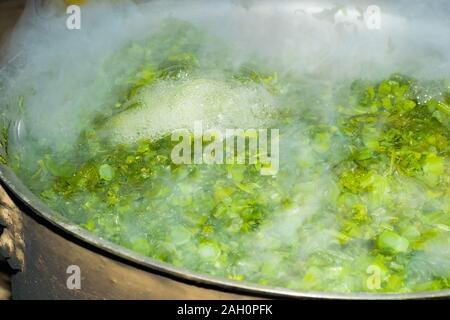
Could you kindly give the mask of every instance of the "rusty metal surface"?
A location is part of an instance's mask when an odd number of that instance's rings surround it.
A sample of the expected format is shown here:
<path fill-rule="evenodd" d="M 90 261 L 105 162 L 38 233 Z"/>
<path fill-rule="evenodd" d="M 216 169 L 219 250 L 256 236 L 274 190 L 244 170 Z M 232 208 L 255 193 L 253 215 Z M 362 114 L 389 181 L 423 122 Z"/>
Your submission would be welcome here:
<path fill-rule="evenodd" d="M 10 276 L 11 271 L 12 271 L 7 259 L 6 255 L 3 248 L 5 242 L 9 243 L 8 246 L 8 251 L 12 252 L 15 245 L 14 239 L 11 236 L 11 231 L 6 229 L 7 224 L 9 225 L 13 223 L 10 217 L 8 207 L 16 207 L 12 201 L 6 194 L 0 185 L 0 300 L 5 300 L 10 299 L 11 295 Z M 21 241 L 21 261 L 23 261 L 23 241 Z M 21 230 L 16 229 L 20 236 Z M 6 214 L 8 216 L 5 220 Z"/>
<path fill-rule="evenodd" d="M 1 256 L 0 257 L 0 300 L 6 300 L 10 299 L 11 295 L 10 276 L 10 270 L 7 264 L 5 259 Z M 0 236 L 4 228 L 0 227 Z"/>
<path fill-rule="evenodd" d="M 20 211 L 2 187 L 0 185 L 0 225 L 4 229 L 0 236 L 0 254 L 6 261 L 11 269 L 15 271 L 19 271 L 23 270 L 24 264 L 24 245 L 23 234 L 22 215 Z"/>
<path fill-rule="evenodd" d="M 5 271 L 6 269 L 0 259 L 0 300 L 6 300 L 10 299 L 11 295 L 10 280 L 10 275 Z"/>

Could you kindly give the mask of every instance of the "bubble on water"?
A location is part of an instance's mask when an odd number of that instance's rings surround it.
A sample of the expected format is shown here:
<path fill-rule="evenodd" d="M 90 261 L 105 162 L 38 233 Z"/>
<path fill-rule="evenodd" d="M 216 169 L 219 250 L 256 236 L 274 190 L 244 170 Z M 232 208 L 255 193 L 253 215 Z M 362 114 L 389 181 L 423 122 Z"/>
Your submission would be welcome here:
<path fill-rule="evenodd" d="M 268 110 L 275 107 L 274 99 L 261 85 L 253 84 L 243 84 L 236 81 L 225 81 L 203 78 L 189 80 L 172 80 L 162 81 L 143 90 L 136 99 L 140 105 L 118 115 L 105 125 L 105 133 L 116 143 L 131 143 L 143 138 L 150 138 L 154 139 L 171 133 L 178 129 L 193 130 L 195 121 L 201 121 L 204 130 L 211 129 L 224 130 L 228 128 L 239 128 L 243 129 L 256 128 L 265 128 L 269 123 Z"/>

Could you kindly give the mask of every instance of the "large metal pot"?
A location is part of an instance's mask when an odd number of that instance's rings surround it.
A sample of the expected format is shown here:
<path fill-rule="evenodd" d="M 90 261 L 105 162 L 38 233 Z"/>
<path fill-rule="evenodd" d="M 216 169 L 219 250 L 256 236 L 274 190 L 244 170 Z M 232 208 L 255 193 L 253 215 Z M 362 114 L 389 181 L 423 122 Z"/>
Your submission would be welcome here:
<path fill-rule="evenodd" d="M 204 299 L 291 298 L 330 298 L 353 299 L 401 299 L 450 297 L 450 290 L 401 294 L 356 293 L 350 294 L 293 291 L 281 288 L 266 287 L 243 282 L 232 281 L 192 272 L 166 264 L 138 254 L 100 238 L 61 218 L 26 188 L 6 165 L 0 165 L 0 178 L 4 189 L 0 187 L 0 223 L 4 228 L 0 241 L 0 253 L 5 256 L 14 272 L 12 279 L 13 298 L 18 299 Z M 81 277 L 79 287 L 71 282 L 79 271 Z"/>
<path fill-rule="evenodd" d="M 9 194 L 0 188 L 0 223 L 6 228 L 0 239 L 0 253 L 6 256 L 11 268 L 16 271 L 12 278 L 12 295 L 14 299 L 240 299 L 263 298 L 388 299 L 404 299 L 450 297 L 450 290 L 400 294 L 355 293 L 349 294 L 293 291 L 288 289 L 267 287 L 241 282 L 231 281 L 195 273 L 166 264 L 138 254 L 93 235 L 73 224 L 62 220 L 25 187 L 8 167 L 0 164 L 0 177 Z M 70 285 L 73 274 L 73 266 L 79 267 L 81 278 L 81 288 L 77 289 Z"/>

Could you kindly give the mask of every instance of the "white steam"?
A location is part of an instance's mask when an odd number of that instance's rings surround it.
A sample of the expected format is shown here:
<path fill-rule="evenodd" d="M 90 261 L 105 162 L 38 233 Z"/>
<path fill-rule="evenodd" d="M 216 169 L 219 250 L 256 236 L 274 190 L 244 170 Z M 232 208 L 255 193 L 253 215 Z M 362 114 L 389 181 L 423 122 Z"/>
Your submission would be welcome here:
<path fill-rule="evenodd" d="M 130 1 L 91 1 L 82 8 L 82 21 L 81 30 L 67 30 L 64 8 L 51 8 L 36 10 L 31 1 L 14 35 L 5 61 L 16 56 L 14 63 L 20 63 L 20 69 L 11 77 L 8 73 L 2 101 L 4 105 L 16 106 L 20 95 L 24 97 L 25 115 L 25 127 L 29 135 L 50 140 L 74 141 L 80 129 L 79 122 L 80 117 L 88 118 L 91 113 L 105 106 L 107 96 L 113 101 L 112 83 L 96 81 L 101 65 L 110 54 L 132 41 L 147 38 L 156 31 L 160 21 L 167 17 L 176 17 L 193 23 L 228 44 L 233 51 L 233 62 L 236 66 L 252 57 L 264 58 L 287 73 L 292 72 L 308 77 L 325 79 L 334 83 L 348 78 L 367 77 L 382 77 L 396 71 L 427 78 L 446 77 L 449 73 L 449 23 L 445 14 L 449 9 L 445 1 L 435 1 L 425 6 L 419 1 L 378 2 L 381 12 L 381 30 L 369 30 L 361 19 L 351 18 L 357 10 L 362 13 L 371 2 L 365 6 L 361 1 L 356 6 L 346 0 L 337 5 L 323 1 L 151 1 L 137 5 Z M 339 7 L 348 9 L 339 13 Z"/>
<path fill-rule="evenodd" d="M 446 1 L 286 1 L 151 1 L 139 4 L 125 1 L 90 1 L 82 9 L 81 30 L 67 30 L 64 8 L 53 7 L 36 12 L 34 5 L 29 5 L 12 38 L 9 47 L 3 50 L 5 62 L 12 61 L 2 69 L 0 107 L 11 117 L 18 114 L 19 104 L 21 123 L 19 136 L 25 139 L 46 140 L 57 148 L 61 145 L 72 146 L 95 112 L 114 105 L 119 95 L 114 90 L 114 76 L 120 76 L 121 69 L 112 65 L 107 75 L 102 75 L 102 65 L 116 51 L 132 43 L 150 37 L 165 18 L 172 17 L 190 22 L 225 43 L 231 50 L 231 67 L 237 67 L 246 62 L 258 59 L 284 75 L 294 74 L 305 79 L 305 88 L 319 85 L 324 92 L 348 80 L 359 78 L 379 79 L 398 72 L 425 79 L 448 78 L 450 73 L 450 3 Z M 292 207 L 284 209 L 247 242 L 251 245 L 247 259 L 241 261 L 240 270 L 244 273 L 258 272 L 262 268 L 276 269 L 277 263 L 283 264 L 281 251 L 290 246 L 293 238 L 303 242 L 297 256 L 300 263 L 288 271 L 294 282 L 304 260 L 314 254 L 338 255 L 341 262 L 329 274 L 344 272 L 349 260 L 358 265 L 354 257 L 342 253 L 337 247 L 338 223 L 332 213 L 324 215 L 326 204 L 336 202 L 337 195 L 324 158 L 315 158 L 310 141 L 294 131 L 292 138 L 281 149 L 281 165 L 308 163 L 312 161 L 325 161 L 320 170 L 300 179 L 288 168 L 280 173 L 286 175 L 284 190 L 296 190 L 299 196 Z M 227 120 L 223 127 L 261 127 L 264 105 L 270 100 L 260 88 L 236 88 L 223 82 L 198 82 L 185 85 L 178 96 L 169 96 L 174 84 L 162 82 L 140 97 L 147 107 L 125 113 L 108 128 L 116 141 L 123 142 L 187 126 L 197 120 L 204 120 L 214 126 L 217 122 L 217 113 L 224 113 Z M 431 273 L 448 277 L 449 263 L 448 238 L 425 244 L 424 254 L 415 260 L 418 269 L 424 260 L 440 261 L 427 269 Z M 405 209 L 414 210 L 423 203 L 422 189 L 405 180 L 404 184 L 411 188 L 399 196 L 398 203 Z M 381 11 L 380 30 L 371 30 L 359 16 L 369 5 L 378 5 Z M 333 120 L 333 111 L 328 107 L 334 103 L 331 97 L 318 111 Z M 381 229 L 383 221 L 391 219 L 388 213 L 372 208 L 377 213 Z M 251 112 L 241 110 L 248 101 L 257 107 Z M 364 274 L 366 266 L 363 262 L 355 273 Z M 336 284 L 336 290 L 347 291 L 351 289 Z M 302 153 L 283 152 L 301 147 Z M 362 246 L 359 252 L 368 252 L 369 248 Z M 216 108 L 207 108 L 211 100 Z M 287 272 L 285 267 L 278 272 Z"/>

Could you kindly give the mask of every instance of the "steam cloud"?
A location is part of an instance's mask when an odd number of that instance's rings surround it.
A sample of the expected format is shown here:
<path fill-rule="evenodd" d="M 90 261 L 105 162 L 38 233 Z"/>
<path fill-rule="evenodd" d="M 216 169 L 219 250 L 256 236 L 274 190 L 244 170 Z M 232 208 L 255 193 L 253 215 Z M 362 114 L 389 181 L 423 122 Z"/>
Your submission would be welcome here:
<path fill-rule="evenodd" d="M 111 92 L 114 79 L 97 80 L 102 65 L 113 52 L 132 42 L 146 38 L 156 31 L 161 21 L 170 16 L 188 21 L 226 43 L 232 49 L 232 62 L 236 67 L 255 56 L 268 61 L 272 68 L 286 74 L 294 73 L 308 79 L 304 88 L 316 88 L 318 83 L 322 90 L 340 86 L 345 80 L 357 78 L 377 79 L 389 76 L 394 71 L 425 79 L 447 78 L 450 73 L 450 18 L 450 4 L 446 1 L 234 1 L 152 1 L 136 3 L 131 1 L 92 1 L 82 7 L 82 19 L 81 30 L 67 30 L 64 8 L 54 6 L 37 10 L 31 1 L 7 46 L 3 48 L 3 66 L 0 73 L 1 115 L 20 124 L 11 143 L 19 147 L 32 139 L 51 141 L 57 151 L 61 146 L 73 145 L 87 121 L 94 113 L 115 100 L 115 92 Z M 271 253 L 289 244 L 294 234 L 302 230 L 304 245 L 299 255 L 300 260 L 320 250 L 329 250 L 339 255 L 332 242 L 338 231 L 334 216 L 319 216 L 326 203 L 334 199 L 334 182 L 325 174 L 312 180 L 286 182 L 286 188 L 299 187 L 299 193 L 317 190 L 316 196 L 301 200 L 303 205 L 286 212 L 284 216 L 262 227 L 258 234 L 247 242 L 255 244 L 240 265 L 240 272 L 252 272 L 256 261 L 260 261 L 258 267 L 267 268 L 280 262 L 280 256 Z M 334 14 L 341 8 L 346 7 L 349 13 L 362 12 L 370 5 L 378 5 L 381 10 L 381 29 L 370 31 L 361 19 L 336 23 Z M 288 141 L 281 148 L 282 167 L 300 159 L 285 150 L 302 148 L 302 158 L 314 157 L 307 144 Z M 448 267 L 448 249 L 445 256 L 438 256 L 445 241 L 435 241 L 417 262 L 418 269 L 422 259 L 444 259 L 444 265 Z M 317 111 L 332 121 L 334 116 L 330 106 L 335 104 L 331 97 L 328 102 L 320 105 Z M 157 121 L 158 128 L 173 122 L 174 114 L 168 114 Z M 404 197 L 420 202 L 420 191 L 414 190 Z M 321 226 L 329 226 L 326 231 L 313 229 L 314 224 L 306 221 L 318 221 Z M 434 265 L 428 269 L 448 275 L 448 271 Z M 347 261 L 353 257 L 340 255 L 341 261 Z M 18 112 L 21 99 L 23 96 L 23 111 Z M 121 71 L 112 69 L 108 71 L 113 76 Z M 294 282 L 297 274 L 294 269 L 291 276 Z M 291 130 L 302 129 L 299 125 Z M 336 289 L 345 291 L 345 287 Z"/>

